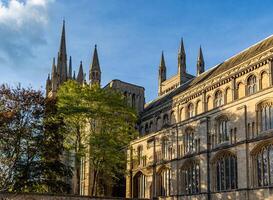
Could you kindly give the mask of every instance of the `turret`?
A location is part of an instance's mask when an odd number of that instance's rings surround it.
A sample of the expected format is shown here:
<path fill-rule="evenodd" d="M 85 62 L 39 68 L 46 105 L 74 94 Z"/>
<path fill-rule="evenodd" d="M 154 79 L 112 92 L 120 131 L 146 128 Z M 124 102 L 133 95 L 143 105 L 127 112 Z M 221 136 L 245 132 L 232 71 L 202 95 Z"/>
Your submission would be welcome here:
<path fill-rule="evenodd" d="M 201 46 L 200 45 L 199 52 L 197 60 L 197 76 L 198 76 L 204 72 L 205 68 L 205 64 L 204 60 Z"/>
<path fill-rule="evenodd" d="M 101 82 L 101 73 L 99 61 L 98 56 L 97 49 L 97 45 L 95 45 L 95 49 L 94 50 L 92 62 L 90 66 L 89 75 L 90 85 L 97 84 L 100 86 Z"/>
<path fill-rule="evenodd" d="M 165 62 L 164 55 L 163 51 L 162 51 L 160 63 L 159 68 L 158 83 L 158 95 L 161 95 L 161 87 L 162 81 L 163 83 L 166 79 L 166 67 Z"/>
<path fill-rule="evenodd" d="M 184 79 L 186 76 L 186 57 L 183 41 L 182 37 L 181 39 L 180 46 L 178 52 L 178 73 L 180 77 L 180 86 L 183 83 Z"/>
<path fill-rule="evenodd" d="M 81 60 L 79 70 L 77 78 L 77 82 L 81 84 L 85 83 L 84 82 L 84 76 L 82 62 Z"/>

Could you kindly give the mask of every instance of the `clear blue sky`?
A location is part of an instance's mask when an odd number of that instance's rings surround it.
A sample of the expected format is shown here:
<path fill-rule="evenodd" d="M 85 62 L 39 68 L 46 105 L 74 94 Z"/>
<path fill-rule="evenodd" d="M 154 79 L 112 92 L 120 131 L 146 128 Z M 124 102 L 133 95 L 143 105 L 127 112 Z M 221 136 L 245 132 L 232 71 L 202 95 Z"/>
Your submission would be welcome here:
<path fill-rule="evenodd" d="M 102 73 L 102 81 L 103 85 L 113 79 L 119 79 L 146 87 L 146 102 L 154 99 L 157 95 L 157 77 L 161 51 L 164 50 L 168 77 L 174 75 L 177 71 L 177 52 L 180 39 L 183 36 L 187 57 L 187 71 L 192 74 L 196 74 L 196 59 L 199 45 L 202 45 L 207 70 L 211 67 L 272 34 L 273 34 L 273 3 L 269 0 L 247 0 L 243 1 L 233 0 L 218 1 L 200 0 L 164 0 L 69 0 L 0 0 L 0 83 L 7 83 L 14 85 L 20 82 L 25 86 L 31 85 L 36 88 L 44 87 L 47 76 L 51 69 L 52 58 L 57 55 L 60 39 L 62 19 L 66 19 L 66 30 L 68 55 L 72 56 L 74 69 L 78 69 L 79 64 L 82 59 L 85 72 L 88 72 L 94 45 L 97 44 Z"/>

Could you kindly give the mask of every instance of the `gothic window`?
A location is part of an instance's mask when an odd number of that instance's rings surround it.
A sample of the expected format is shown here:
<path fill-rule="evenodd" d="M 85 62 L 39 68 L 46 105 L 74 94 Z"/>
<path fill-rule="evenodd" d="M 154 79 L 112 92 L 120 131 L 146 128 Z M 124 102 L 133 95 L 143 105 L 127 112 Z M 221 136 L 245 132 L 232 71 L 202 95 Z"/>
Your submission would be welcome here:
<path fill-rule="evenodd" d="M 208 96 L 207 99 L 207 109 L 208 111 L 212 109 L 213 108 L 213 104 L 212 97 Z"/>
<path fill-rule="evenodd" d="M 162 140 L 162 144 L 161 148 L 163 159 L 169 159 L 169 148 L 170 150 L 169 145 L 168 139 L 164 137 Z"/>
<path fill-rule="evenodd" d="M 253 155 L 253 165 L 255 170 L 254 173 L 254 179 L 256 183 L 256 186 L 272 186 L 273 184 L 273 146 L 272 144 L 259 149 L 261 150 L 257 151 L 257 153 Z"/>
<path fill-rule="evenodd" d="M 227 88 L 225 92 L 226 92 L 225 96 L 226 94 L 226 103 L 228 103 L 232 102 L 232 92 L 230 88 Z"/>
<path fill-rule="evenodd" d="M 241 81 L 239 84 L 238 82 L 237 89 L 237 95 L 238 99 L 239 99 L 245 96 L 245 90 L 244 85 Z"/>
<path fill-rule="evenodd" d="M 157 117 L 156 122 L 156 129 L 158 132 L 161 128 L 161 118 L 159 117 Z"/>
<path fill-rule="evenodd" d="M 259 105 L 260 124 L 260 129 L 261 131 L 265 131 L 273 128 L 273 106 L 271 102 L 266 102 Z"/>
<path fill-rule="evenodd" d="M 215 94 L 215 98 L 214 103 L 215 107 L 219 107 L 219 106 L 223 105 L 223 96 L 221 91 L 217 91 Z"/>
<path fill-rule="evenodd" d="M 194 130 L 191 128 L 187 128 L 189 129 L 186 129 L 184 136 L 184 154 L 191 153 L 195 151 L 195 145 L 194 134 Z"/>
<path fill-rule="evenodd" d="M 168 114 L 165 114 L 163 117 L 163 126 L 167 126 L 169 123 L 169 118 Z"/>
<path fill-rule="evenodd" d="M 265 89 L 265 88 L 269 87 L 269 77 L 267 72 L 263 72 L 261 75 L 261 89 Z"/>
<path fill-rule="evenodd" d="M 194 116 L 194 107 L 192 103 L 191 102 L 188 106 L 188 117 L 190 118 Z"/>
<path fill-rule="evenodd" d="M 180 170 L 180 187 L 179 189 L 181 194 L 195 194 L 199 193 L 200 189 L 200 168 L 198 163 L 196 162 L 188 162 L 190 163 L 186 163 Z"/>
<path fill-rule="evenodd" d="M 252 75 L 247 79 L 247 89 L 248 95 L 250 95 L 256 93 L 257 89 L 256 76 Z"/>
<path fill-rule="evenodd" d="M 149 129 L 151 133 L 153 130 L 153 122 L 151 121 L 149 125 Z"/>
<path fill-rule="evenodd" d="M 230 136 L 229 133 L 229 122 L 227 118 L 226 117 L 222 117 L 217 120 L 217 142 L 220 143 L 224 142 L 229 141 Z"/>
<path fill-rule="evenodd" d="M 175 112 L 173 110 L 171 113 L 171 124 L 175 124 L 176 123 Z"/>
<path fill-rule="evenodd" d="M 224 154 L 220 157 L 214 162 L 215 178 L 215 186 L 216 191 L 224 191 L 234 189 L 238 188 L 237 187 L 237 160 L 236 156 L 231 154 L 232 153 L 227 153 L 225 154 Z"/>
<path fill-rule="evenodd" d="M 146 176 L 142 173 L 140 172 L 136 174 L 134 178 L 134 198 L 147 198 L 147 196 L 145 190 L 147 185 L 147 181 Z"/>
<path fill-rule="evenodd" d="M 164 171 L 163 169 L 159 175 L 159 196 L 170 196 L 171 184 L 171 170 L 169 169 L 164 169 Z"/>
<path fill-rule="evenodd" d="M 196 114 L 201 114 L 202 112 L 202 103 L 199 99 L 196 104 Z"/>

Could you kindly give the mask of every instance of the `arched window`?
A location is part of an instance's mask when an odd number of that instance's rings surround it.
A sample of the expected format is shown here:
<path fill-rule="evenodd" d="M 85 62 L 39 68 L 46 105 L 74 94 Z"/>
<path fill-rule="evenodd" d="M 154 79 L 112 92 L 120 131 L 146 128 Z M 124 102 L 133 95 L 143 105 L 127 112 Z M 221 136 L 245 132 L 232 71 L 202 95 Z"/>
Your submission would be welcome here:
<path fill-rule="evenodd" d="M 147 181 L 146 177 L 143 173 L 139 172 L 135 175 L 134 180 L 134 188 L 133 192 L 134 194 L 134 198 L 147 198 L 147 196 L 145 190 L 147 185 Z"/>
<path fill-rule="evenodd" d="M 208 111 L 212 109 L 213 108 L 213 104 L 212 97 L 208 96 L 207 99 L 207 109 Z"/>
<path fill-rule="evenodd" d="M 239 99 L 245 96 L 245 90 L 244 85 L 241 81 L 239 84 L 238 82 L 237 89 L 237 95 L 238 99 Z"/>
<path fill-rule="evenodd" d="M 157 131 L 161 130 L 162 126 L 161 121 L 161 117 L 157 117 L 156 122 L 156 131 Z"/>
<path fill-rule="evenodd" d="M 179 187 L 180 194 L 195 194 L 199 193 L 200 189 L 200 170 L 199 163 L 191 161 L 191 162 L 186 163 L 180 170 L 180 189 Z"/>
<path fill-rule="evenodd" d="M 264 89 L 269 87 L 269 77 L 267 72 L 263 72 L 261 75 L 261 89 Z"/>
<path fill-rule="evenodd" d="M 215 95 L 214 103 L 215 107 L 219 107 L 219 106 L 223 105 L 223 96 L 221 91 L 220 90 L 216 92 Z"/>
<path fill-rule="evenodd" d="M 176 123 L 175 112 L 173 110 L 171 113 L 171 124 L 175 124 Z"/>
<path fill-rule="evenodd" d="M 158 193 L 159 191 L 158 195 L 161 196 L 170 196 L 171 184 L 171 170 L 169 169 L 164 169 L 160 172 L 159 177 L 159 188 Z"/>
<path fill-rule="evenodd" d="M 271 102 L 265 102 L 261 104 L 260 103 L 259 108 L 260 130 L 263 131 L 265 131 L 273 128 L 273 103 Z"/>
<path fill-rule="evenodd" d="M 227 93 L 225 93 L 226 97 L 226 103 L 228 103 L 232 102 L 232 93 L 230 88 L 227 88 L 225 92 Z"/>
<path fill-rule="evenodd" d="M 253 159 L 254 173 L 253 171 L 254 177 L 254 182 L 255 186 L 272 186 L 273 184 L 273 145 L 271 144 L 272 145 L 268 145 L 260 149 L 257 153 L 253 155 Z"/>
<path fill-rule="evenodd" d="M 215 172 L 215 190 L 218 191 L 224 191 L 234 189 L 238 188 L 237 187 L 237 160 L 236 156 L 230 153 L 225 153 L 216 160 L 213 165 Z"/>
<path fill-rule="evenodd" d="M 194 116 L 194 106 L 191 102 L 188 106 L 188 118 L 190 118 Z"/>
<path fill-rule="evenodd" d="M 197 115 L 202 113 L 202 103 L 199 99 L 196 104 L 196 113 Z"/>
<path fill-rule="evenodd" d="M 162 140 L 162 144 L 161 148 L 163 159 L 169 159 L 169 151 L 170 147 L 169 149 L 169 143 L 167 138 L 165 136 Z"/>
<path fill-rule="evenodd" d="M 168 114 L 165 114 L 163 117 L 163 125 L 164 127 L 169 125 L 169 118 Z"/>
<path fill-rule="evenodd" d="M 192 128 L 187 128 L 184 135 L 184 154 L 191 153 L 195 152 L 195 146 L 194 131 Z"/>
<path fill-rule="evenodd" d="M 149 125 L 149 131 L 152 132 L 153 132 L 153 122 L 151 121 Z"/>
<path fill-rule="evenodd" d="M 229 135 L 229 122 L 227 118 L 228 117 L 222 117 L 217 120 L 217 142 L 220 143 L 224 142 L 229 141 L 230 136 Z"/>
<path fill-rule="evenodd" d="M 247 79 L 247 89 L 248 95 L 250 95 L 256 93 L 257 89 L 256 76 L 252 75 Z"/>

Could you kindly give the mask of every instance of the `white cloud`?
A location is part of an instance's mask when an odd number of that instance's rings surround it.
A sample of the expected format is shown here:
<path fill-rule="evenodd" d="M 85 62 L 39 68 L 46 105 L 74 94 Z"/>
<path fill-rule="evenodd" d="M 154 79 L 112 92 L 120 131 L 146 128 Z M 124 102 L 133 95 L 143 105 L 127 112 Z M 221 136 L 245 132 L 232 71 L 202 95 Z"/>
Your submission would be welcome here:
<path fill-rule="evenodd" d="M 45 36 L 45 29 L 48 22 L 48 5 L 55 0 L 10 0 L 6 4 L 4 0 L 0 0 L 0 36 L 1 40 L 0 45 L 0 56 L 7 61 L 17 61 L 19 57 L 20 59 L 27 55 L 33 55 L 33 50 L 38 46 L 46 43 Z"/>

